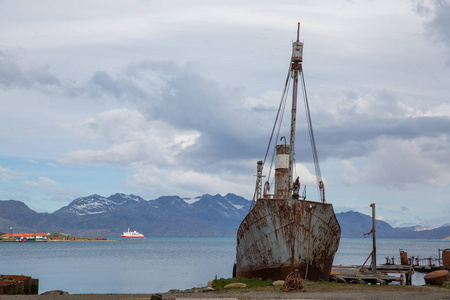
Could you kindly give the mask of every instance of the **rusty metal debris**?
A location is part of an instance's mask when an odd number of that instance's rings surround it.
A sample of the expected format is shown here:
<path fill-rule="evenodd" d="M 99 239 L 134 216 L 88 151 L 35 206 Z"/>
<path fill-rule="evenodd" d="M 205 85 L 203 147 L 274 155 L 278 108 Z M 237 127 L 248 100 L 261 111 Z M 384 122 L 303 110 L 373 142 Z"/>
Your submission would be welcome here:
<path fill-rule="evenodd" d="M 442 252 L 443 253 L 438 256 L 440 257 L 439 260 L 442 261 L 442 266 L 448 268 L 450 268 L 450 249 L 438 249 L 439 254 L 440 253 Z M 442 260 L 441 258 L 442 256 Z"/>
<path fill-rule="evenodd" d="M 446 270 L 439 270 L 431 272 L 424 276 L 424 281 L 425 279 L 426 284 L 435 285 L 443 285 L 444 282 L 450 282 L 450 272 Z"/>
<path fill-rule="evenodd" d="M 360 272 L 364 272 L 364 267 L 369 258 L 372 257 L 371 268 L 372 272 L 377 272 L 376 253 L 376 234 L 375 219 L 376 221 L 375 214 L 375 203 L 373 203 L 369 206 L 372 207 L 372 229 L 369 233 L 364 233 L 364 236 L 372 234 L 373 240 L 373 249 L 364 263 L 360 268 Z"/>
<path fill-rule="evenodd" d="M 399 266 L 408 266 L 412 267 L 417 270 L 423 272 L 428 272 L 440 269 L 445 269 L 450 270 L 450 249 L 438 249 L 438 257 L 432 257 L 434 256 L 426 257 L 420 257 L 416 256 L 408 257 L 407 252 L 400 248 L 400 257 L 388 256 L 386 258 L 386 263 L 384 264 L 384 268 L 389 268 L 389 266 L 396 268 Z"/>
<path fill-rule="evenodd" d="M 0 295 L 10 295 L 31 294 L 35 295 L 38 294 L 39 280 L 29 276 L 19 275 L 0 275 Z"/>
<path fill-rule="evenodd" d="M 286 292 L 293 291 L 298 291 L 303 289 L 304 288 L 302 282 L 298 269 L 297 269 L 289 274 L 288 274 L 284 282 L 283 290 Z"/>

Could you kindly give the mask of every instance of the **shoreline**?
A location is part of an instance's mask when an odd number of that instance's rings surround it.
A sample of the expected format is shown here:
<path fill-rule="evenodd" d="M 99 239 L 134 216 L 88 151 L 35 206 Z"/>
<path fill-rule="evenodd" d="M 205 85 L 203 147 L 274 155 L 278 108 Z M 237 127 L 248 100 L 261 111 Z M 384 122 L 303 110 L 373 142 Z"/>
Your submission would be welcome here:
<path fill-rule="evenodd" d="M 78 239 L 76 240 L 49 240 L 44 242 L 117 242 L 118 240 L 99 239 Z"/>
<path fill-rule="evenodd" d="M 98 239 L 78 239 L 76 240 L 46 240 L 30 241 L 26 241 L 6 240 L 0 240 L 0 242 L 22 243 L 37 243 L 56 242 L 117 242 L 118 240 Z"/>

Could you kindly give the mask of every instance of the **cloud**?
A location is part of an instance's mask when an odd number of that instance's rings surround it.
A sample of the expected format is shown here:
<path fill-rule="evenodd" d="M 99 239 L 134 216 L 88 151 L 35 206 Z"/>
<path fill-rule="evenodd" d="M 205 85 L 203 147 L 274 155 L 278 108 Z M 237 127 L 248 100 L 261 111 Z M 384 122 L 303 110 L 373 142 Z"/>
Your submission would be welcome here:
<path fill-rule="evenodd" d="M 59 87 L 60 83 L 56 77 L 48 72 L 47 68 L 42 67 L 36 64 L 31 63 L 25 59 L 14 55 L 3 50 L 0 50 L 0 87 L 5 89 L 16 88 L 22 88 L 29 89 L 34 88 L 43 91 L 47 91 L 51 90 L 55 87 Z"/>
<path fill-rule="evenodd" d="M 402 4 L 391 5 L 392 19 L 384 14 L 386 3 L 376 4 L 333 3 L 333 7 L 345 5 L 348 8 L 342 21 L 330 10 L 323 9 L 331 3 L 293 7 L 278 3 L 275 17 L 267 7 L 236 25 L 235 14 L 222 16 L 219 27 L 209 27 L 207 23 L 215 17 L 196 19 L 206 13 L 219 11 L 213 6 L 199 10 L 198 7 L 189 7 L 189 15 L 182 14 L 188 28 L 174 27 L 171 23 L 169 32 L 161 29 L 161 34 L 152 29 L 152 36 L 143 40 L 139 31 L 126 32 L 127 28 L 144 28 L 151 24 L 134 19 L 133 23 L 115 25 L 128 41 L 111 39 L 112 35 L 104 31 L 105 18 L 101 20 L 102 26 L 86 31 L 96 21 L 69 20 L 69 28 L 84 28 L 75 32 L 80 39 L 76 50 L 90 55 L 72 54 L 73 62 L 62 64 L 60 58 L 39 57 L 43 61 L 53 62 L 52 69 L 29 61 L 19 54 L 1 52 L 0 87 L 14 96 L 12 89 L 35 90 L 47 97 L 49 105 L 46 108 L 57 108 L 53 101 L 61 104 L 84 102 L 79 105 L 83 121 L 67 120 L 69 147 L 65 142 L 59 162 L 66 165 L 106 164 L 130 168 L 129 186 L 139 181 L 145 188 L 148 179 L 148 191 L 158 188 L 162 195 L 167 192 L 160 187 L 181 186 L 180 191 L 216 192 L 222 186 L 241 190 L 240 176 L 254 174 L 256 160 L 262 160 L 281 93 L 276 88 L 274 77 L 282 83 L 284 74 L 278 78 L 276 69 L 284 62 L 278 54 L 289 50 L 277 46 L 284 38 L 276 38 L 283 35 L 290 39 L 291 20 L 278 20 L 288 9 L 294 15 L 303 10 L 321 17 L 303 28 L 307 43 L 309 71 L 306 80 L 311 83 L 308 88 L 320 109 L 312 111 L 317 146 L 322 164 L 328 160 L 342 160 L 342 181 L 348 186 L 368 182 L 371 185 L 406 188 L 412 185 L 431 183 L 438 186 L 448 182 L 448 133 L 450 111 L 444 97 L 448 93 L 443 85 L 435 89 L 421 76 L 442 77 L 436 70 L 417 72 L 411 67 L 419 61 L 432 67 L 428 60 L 431 53 L 425 44 L 416 49 L 417 31 L 411 30 L 419 18 L 400 12 L 406 8 Z M 441 40 L 447 46 L 448 33 L 445 29 L 446 2 L 422 2 L 423 22 L 426 22 L 427 34 Z M 296 158 L 302 168 L 312 161 L 307 131 L 298 122 Z M 43 45 L 49 41 L 60 53 L 69 49 L 63 45 L 72 45 L 76 39 L 61 36 L 68 31 L 57 25 L 57 33 L 49 32 L 50 36 L 61 37 L 40 42 Z M 315 183 L 315 177 L 306 169 L 300 169 L 302 183 Z M 223 7 L 227 11 L 244 15 L 250 7 Z M 271 16 L 270 23 L 259 25 L 257 15 Z M 165 11 L 175 20 L 184 9 Z M 326 99 L 319 94 L 324 89 L 334 90 Z M 169 169 L 179 173 L 175 176 L 179 182 L 171 180 Z M 371 21 L 380 16 L 384 21 L 374 26 Z M 332 17 L 334 22 L 319 21 L 323 16 Z M 65 24 L 63 21 L 46 23 L 47 28 L 55 24 Z M 257 35 L 270 36 L 271 43 Z M 93 41 L 92 31 L 102 42 Z M 253 185 L 253 177 L 242 181 Z M 102 59 L 92 63 L 100 52 Z M 46 46 L 49 54 L 56 50 Z M 327 59 L 333 49 L 333 60 Z M 77 64 L 77 69 L 70 69 L 71 64 Z M 176 45 L 183 45 L 183 54 Z M 239 45 L 232 38 L 239 37 Z M 138 37 L 146 42 L 132 40 Z M 36 58 L 40 51 L 32 52 Z M 25 46 L 29 39 L 22 39 Z M 153 34 L 160 35 L 156 41 Z M 102 43 L 108 41 L 107 49 Z"/>
<path fill-rule="evenodd" d="M 448 171 L 450 163 L 445 157 L 449 157 L 450 153 L 450 141 L 447 136 L 444 137 L 436 137 L 402 140 L 389 137 L 380 137 L 373 144 L 374 151 L 365 158 L 365 165 L 359 172 L 363 174 L 360 180 L 366 183 L 370 183 L 390 187 L 405 188 L 409 186 L 429 184 L 438 186 L 442 186 L 450 183 L 450 175 Z"/>
<path fill-rule="evenodd" d="M 40 176 L 39 181 L 24 181 L 24 184 L 30 187 L 41 189 L 47 189 L 57 184 L 56 183 L 56 182 L 46 177 L 41 177 Z"/>
<path fill-rule="evenodd" d="M 199 73 L 195 65 L 189 64 L 181 66 L 169 61 L 145 61 L 129 64 L 118 74 L 114 76 L 104 71 L 97 71 L 87 84 L 76 87 L 78 96 L 93 97 L 114 98 L 122 102 L 124 106 L 133 106 L 134 108 L 111 110 L 85 121 L 78 131 L 79 136 L 88 139 L 100 139 L 112 144 L 107 150 L 89 149 L 72 151 L 64 155 L 60 162 L 67 164 L 82 164 L 86 162 L 108 163 L 126 165 L 130 163 L 147 160 L 156 161 L 150 157 L 159 157 L 159 161 L 172 161 L 169 157 L 175 155 L 191 167 L 208 172 L 215 170 L 225 160 L 254 157 L 256 152 L 263 153 L 271 125 L 264 121 L 269 117 L 267 111 L 254 111 L 260 104 L 254 99 L 247 102 L 240 87 L 221 86 L 218 82 L 206 78 Z"/>
<path fill-rule="evenodd" d="M 116 109 L 104 112 L 93 118 L 88 119 L 76 129 L 79 135 L 88 139 L 92 139 L 101 140 L 111 145 L 108 149 L 100 150 L 91 150 L 93 149 L 71 151 L 63 155 L 59 163 L 72 165 L 97 164 L 107 164 L 123 166 L 129 166 L 134 163 L 143 162 L 161 166 L 173 163 L 176 156 L 195 143 L 200 134 L 192 130 L 184 130 L 176 129 L 172 126 L 162 121 L 156 120 L 148 120 L 138 111 L 125 108 L 121 109 Z"/>
<path fill-rule="evenodd" d="M 432 1 L 418 1 L 416 7 L 416 11 L 422 16 L 428 17 L 428 22 L 427 20 L 425 24 L 428 32 L 433 38 L 436 42 L 445 44 L 446 46 L 450 46 L 450 34 L 448 28 L 450 28 L 450 2 L 446 0 L 436 0 Z"/>
<path fill-rule="evenodd" d="M 126 108 L 109 110 L 85 121 L 77 130 L 78 136 L 92 140 L 100 140 L 109 146 L 102 149 L 85 149 L 66 152 L 59 163 L 72 165 L 95 164 L 108 164 L 122 166 L 144 163 L 160 168 L 164 166 L 177 165 L 200 174 L 213 174 L 223 172 L 236 166 L 235 172 L 251 173 L 254 167 L 249 165 L 244 169 L 231 162 L 237 159 L 257 159 L 258 153 L 262 159 L 272 125 L 266 120 L 272 120 L 276 109 L 273 105 L 277 92 L 267 91 L 256 97 L 245 97 L 241 87 L 222 86 L 217 82 L 203 76 L 195 66 L 181 66 L 169 61 L 156 61 L 147 60 L 127 65 L 119 74 L 113 76 L 104 71 L 97 71 L 87 84 L 78 88 L 85 96 L 101 95 L 118 99 L 124 103 L 133 103 L 135 109 Z M 372 89 L 364 92 L 348 91 L 336 96 L 341 99 L 341 105 L 331 105 L 317 115 L 319 125 L 314 127 L 319 156 L 322 161 L 332 158 L 343 159 L 344 172 L 342 180 L 347 186 L 361 182 L 403 188 L 410 185 L 425 183 L 440 185 L 450 182 L 444 166 L 448 166 L 448 152 L 446 146 L 449 142 L 450 115 L 443 109 L 438 110 L 432 101 L 425 106 L 418 106 L 419 99 L 404 99 L 395 92 L 379 89 Z M 299 162 L 311 162 L 310 147 L 306 127 L 300 127 L 297 136 L 307 138 L 303 141 L 298 139 L 297 150 Z M 306 181 L 316 182 L 305 172 Z M 363 160 L 366 165 L 355 164 L 355 160 Z"/>
<path fill-rule="evenodd" d="M 255 179 L 250 176 L 242 176 L 238 174 L 222 173 L 202 173 L 192 170 L 187 170 L 182 167 L 160 168 L 145 164 L 140 166 L 136 166 L 136 172 L 128 176 L 124 182 L 125 186 L 134 190 L 138 190 L 146 198 L 153 199 L 160 195 L 163 195 L 168 193 L 176 195 L 195 196 L 206 193 L 220 193 L 225 194 L 231 192 L 241 195 L 247 195 L 252 191 L 249 191 L 248 186 Z"/>
<path fill-rule="evenodd" d="M 357 168 L 353 163 L 352 161 L 348 160 L 342 160 L 341 162 L 343 167 L 343 171 L 344 171 L 341 179 L 343 183 L 347 185 L 351 185 L 357 183 L 360 175 Z"/>
<path fill-rule="evenodd" d="M 120 78 L 114 78 L 110 76 L 110 75 L 103 71 L 97 71 L 88 83 L 87 87 L 92 89 L 91 93 L 95 91 L 99 93 L 104 93 L 109 94 L 117 98 L 129 98 L 133 99 L 136 98 L 140 99 L 144 99 L 149 96 L 135 84 L 131 81 L 126 79 Z M 90 95 L 92 96 L 96 94 L 95 93 Z"/>
<path fill-rule="evenodd" d="M 295 164 L 294 181 L 297 175 L 300 179 L 301 186 L 302 185 L 313 185 L 317 184 L 317 180 L 316 175 L 311 173 L 307 168 L 305 165 L 298 163 Z M 326 183 L 326 181 L 324 178 L 324 183 Z"/>
<path fill-rule="evenodd" d="M 72 80 L 61 79 L 51 73 L 48 68 L 31 61 L 19 52 L 12 50 L 0 50 L 0 87 L 6 90 L 11 89 L 16 89 L 35 90 L 42 93 L 70 97 L 85 97 L 92 98 L 99 97 L 103 95 L 126 99 L 130 101 L 137 99 L 145 99 L 149 97 L 140 87 L 129 78 L 123 77 L 114 78 L 105 72 L 100 70 L 94 73 L 90 79 L 85 83 L 78 83 Z"/>
<path fill-rule="evenodd" d="M 267 120 L 272 120 L 278 92 L 270 91 L 263 92 L 259 97 L 245 97 L 241 87 L 222 86 L 217 82 L 202 75 L 195 64 L 178 65 L 173 62 L 144 60 L 126 66 L 114 76 L 105 71 L 97 71 L 86 84 L 76 86 L 61 85 L 58 93 L 68 94 L 76 92 L 77 97 L 113 97 L 127 104 L 131 103 L 135 106 L 134 113 L 112 110 L 84 123 L 78 132 L 80 137 L 103 140 L 111 145 L 107 149 L 85 149 L 68 152 L 60 159 L 63 164 L 85 164 L 89 162 L 123 165 L 146 160 L 162 163 L 173 163 L 176 155 L 190 167 L 202 172 L 211 172 L 222 164 L 218 161 L 230 161 L 237 158 L 252 158 L 262 156 L 271 127 Z M 319 120 L 319 126 L 314 126 L 320 159 L 339 158 L 347 160 L 364 157 L 376 151 L 376 140 L 382 136 L 401 140 L 440 135 L 445 139 L 450 122 L 449 115 L 442 115 L 443 110 L 434 109 L 432 105 L 427 110 L 419 111 L 416 106 L 400 99 L 393 93 L 382 90 L 374 90 L 365 93 L 351 92 L 339 95 L 344 105 L 333 105 L 313 117 Z M 309 141 L 299 143 L 297 152 L 310 154 Z M 301 155 L 296 159 L 302 162 L 311 162 L 311 155 Z M 306 129 L 300 128 L 297 136 L 308 136 Z M 348 184 L 354 182 L 347 171 L 344 180 Z"/>
<path fill-rule="evenodd" d="M 111 109 L 87 119 L 78 125 L 71 124 L 72 120 L 65 121 L 63 127 L 86 141 L 94 141 L 93 146 L 66 152 L 60 158 L 59 163 L 66 165 L 106 164 L 127 167 L 142 163 L 151 165 L 159 168 L 170 165 L 182 166 L 182 170 L 192 170 L 200 174 L 213 174 L 217 172 L 242 172 L 242 166 L 246 166 L 249 173 L 253 172 L 254 164 L 236 164 L 235 159 L 254 157 L 257 147 L 262 157 L 268 135 L 268 130 L 263 132 L 259 125 L 264 124 L 269 130 L 272 126 L 263 121 L 267 115 L 267 111 L 259 111 L 254 109 L 261 105 L 258 100 L 246 101 L 240 87 L 221 86 L 218 82 L 206 78 L 199 73 L 194 64 L 178 65 L 169 61 L 154 61 L 146 60 L 139 63 L 129 64 L 115 75 L 99 69 L 85 84 L 67 83 L 58 85 L 58 89 L 50 90 L 41 90 L 37 84 L 28 86 L 46 94 L 52 93 L 56 95 L 69 96 L 61 101 L 73 101 L 80 98 L 93 99 L 97 102 L 115 99 L 125 107 L 117 109 Z M 24 86 L 15 84 L 9 88 L 24 88 Z"/>
<path fill-rule="evenodd" d="M 450 125 L 450 117 L 414 117 L 408 118 L 400 117 L 396 119 L 389 119 L 381 117 L 372 117 L 368 115 L 355 115 L 354 120 L 337 123 L 335 127 L 321 128 L 315 131 L 317 139 L 321 143 L 319 149 L 320 156 L 324 158 L 331 157 L 339 157 L 345 159 L 366 156 L 375 150 L 373 142 L 382 137 L 388 137 L 393 139 L 408 140 L 423 138 L 434 138 L 439 141 L 440 137 L 445 140 L 448 136 L 447 129 Z"/>
<path fill-rule="evenodd" d="M 20 76 L 12 77 L 4 87 L 31 88 L 47 93 L 52 90 L 42 88 L 43 83 L 36 74 L 48 74 L 57 88 L 53 92 L 74 97 L 113 99 L 127 107 L 109 110 L 87 119 L 78 126 L 68 126 L 81 138 L 97 142 L 96 147 L 67 151 L 60 159 L 60 164 L 71 165 L 106 164 L 128 167 L 143 163 L 159 167 L 177 165 L 200 174 L 215 174 L 230 170 L 241 173 L 252 173 L 254 166 L 249 164 L 244 168 L 232 162 L 237 159 L 250 159 L 255 161 L 263 156 L 272 124 L 273 116 L 280 93 L 273 91 L 263 91 L 259 96 L 247 97 L 242 86 L 224 86 L 202 74 L 196 64 L 179 65 L 171 61 L 158 61 L 146 60 L 130 63 L 115 73 L 97 70 L 85 84 L 74 85 L 62 84 L 43 67 L 18 67 L 32 63 L 18 62 L 8 55 L 9 61 L 16 61 Z M 361 182 L 400 187 L 423 183 L 442 185 L 450 181 L 444 167 L 449 167 L 447 147 L 450 139 L 446 128 L 450 128 L 450 111 L 445 109 L 445 104 L 429 102 L 426 106 L 418 106 L 419 99 L 405 99 L 397 93 L 381 89 L 363 91 L 344 91 L 336 95 L 340 103 L 332 105 L 312 117 L 319 125 L 313 124 L 320 158 L 323 162 L 330 158 L 343 159 L 344 172 L 342 180 L 347 186 Z M 298 127 L 297 161 L 301 163 L 311 162 L 310 147 L 305 127 Z M 303 182 L 310 181 L 311 174 L 306 173 Z M 365 167 L 354 161 L 359 159 L 365 161 Z M 300 137 L 307 138 L 301 142 Z M 386 169 L 390 175 L 385 176 Z"/>
<path fill-rule="evenodd" d="M 23 181 L 24 186 L 23 190 L 31 189 L 35 191 L 39 191 L 47 195 L 56 201 L 61 201 L 61 199 L 65 199 L 69 197 L 73 197 L 73 196 L 78 194 L 79 192 L 67 187 L 62 187 L 55 181 L 47 177 L 42 176 L 38 178 L 38 181 L 34 181 L 28 180 Z"/>
<path fill-rule="evenodd" d="M 450 176 L 447 171 L 450 166 L 450 134 L 446 128 L 450 128 L 450 116 L 443 103 L 436 104 L 431 101 L 420 101 L 423 99 L 403 99 L 389 92 L 380 90 L 370 90 L 363 93 L 352 92 L 340 94 L 346 99 L 342 104 L 329 106 L 324 112 L 320 112 L 319 126 L 314 126 L 314 131 L 319 154 L 319 158 L 322 162 L 330 159 L 341 158 L 343 171 L 341 180 L 347 185 L 352 185 L 358 183 L 364 183 L 403 188 L 416 184 L 423 184 L 444 185 L 450 182 Z M 308 152 L 309 142 L 301 142 L 297 152 Z M 297 135 L 308 136 L 306 132 L 302 131 Z"/>
<path fill-rule="evenodd" d="M 376 220 L 384 221 L 388 220 L 383 216 L 380 215 L 375 217 Z"/>
<path fill-rule="evenodd" d="M 16 176 L 16 172 L 8 168 L 4 168 L 0 166 L 0 182 L 9 182 L 9 180 L 19 178 Z"/>
<path fill-rule="evenodd" d="M 253 157 L 260 145 L 260 149 L 264 148 L 271 125 L 267 125 L 268 114 L 267 110 L 259 110 L 262 104 L 254 100 L 248 101 L 244 96 L 242 87 L 221 86 L 218 82 L 208 78 L 199 73 L 195 64 L 189 63 L 180 66 L 171 61 L 158 61 L 144 60 L 140 62 L 128 64 L 114 75 L 98 69 L 85 84 L 78 84 L 74 81 L 60 80 L 53 76 L 58 83 L 56 89 L 43 89 L 38 85 L 29 83 L 26 88 L 33 88 L 41 92 L 52 93 L 56 95 L 69 97 L 64 101 L 74 101 L 78 98 L 92 98 L 96 101 L 115 99 L 122 102 L 125 107 L 133 107 L 148 119 L 154 122 L 160 122 L 173 130 L 179 130 L 184 137 L 184 131 L 193 131 L 200 133 L 194 150 L 185 153 L 188 158 L 196 160 L 201 159 L 206 161 L 204 167 L 214 166 L 214 161 L 239 157 Z M 105 160 L 105 156 L 114 155 L 121 149 L 119 144 L 108 153 L 78 151 L 77 156 L 90 156 L 92 160 Z M 12 88 L 22 88 L 25 86 L 8 84 Z M 94 133 L 93 127 L 85 133 Z M 84 126 L 97 126 L 87 122 Z M 9 78 L 10 83 L 19 81 Z M 42 66 L 34 69 L 43 70 Z M 32 65 L 28 61 L 23 64 Z"/>

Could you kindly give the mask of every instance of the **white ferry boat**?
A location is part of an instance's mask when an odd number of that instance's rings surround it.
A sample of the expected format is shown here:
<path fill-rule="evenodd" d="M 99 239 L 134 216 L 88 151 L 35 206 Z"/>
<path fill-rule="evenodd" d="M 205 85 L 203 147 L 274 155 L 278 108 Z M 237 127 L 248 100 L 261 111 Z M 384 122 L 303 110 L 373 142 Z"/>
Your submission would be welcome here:
<path fill-rule="evenodd" d="M 144 239 L 145 237 L 144 235 L 136 231 L 130 231 L 129 227 L 127 232 L 123 232 L 123 236 L 122 234 L 121 238 L 134 239 Z"/>

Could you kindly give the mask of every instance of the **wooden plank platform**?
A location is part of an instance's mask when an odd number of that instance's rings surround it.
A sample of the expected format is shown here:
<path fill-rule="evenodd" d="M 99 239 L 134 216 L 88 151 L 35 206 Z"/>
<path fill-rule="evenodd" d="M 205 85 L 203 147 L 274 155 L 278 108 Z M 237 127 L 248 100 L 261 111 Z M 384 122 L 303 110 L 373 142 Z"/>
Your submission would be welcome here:
<path fill-rule="evenodd" d="M 340 277 L 344 279 L 348 282 L 355 281 L 363 281 L 371 284 L 384 283 L 388 284 L 394 282 L 401 282 L 400 276 L 394 276 L 388 275 L 383 272 L 379 272 L 375 273 L 368 270 L 364 268 L 364 272 L 359 272 L 361 266 L 334 266 L 331 274 Z"/>
<path fill-rule="evenodd" d="M 414 272 L 414 268 L 408 265 L 381 265 L 377 266 L 377 272 L 392 273 L 401 273 Z"/>

